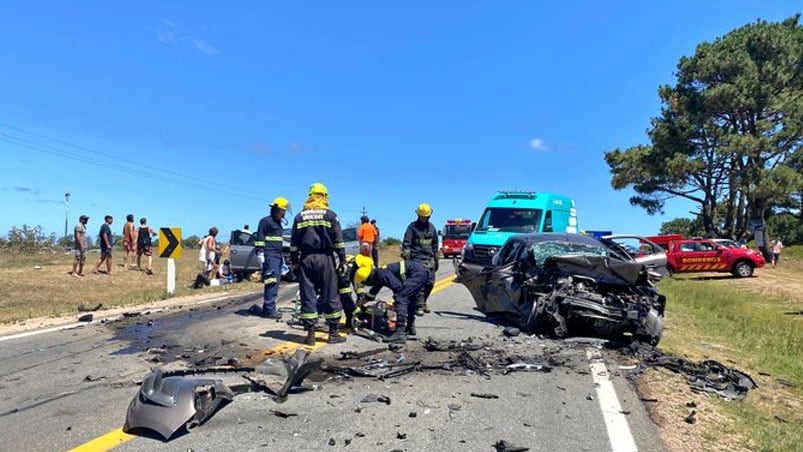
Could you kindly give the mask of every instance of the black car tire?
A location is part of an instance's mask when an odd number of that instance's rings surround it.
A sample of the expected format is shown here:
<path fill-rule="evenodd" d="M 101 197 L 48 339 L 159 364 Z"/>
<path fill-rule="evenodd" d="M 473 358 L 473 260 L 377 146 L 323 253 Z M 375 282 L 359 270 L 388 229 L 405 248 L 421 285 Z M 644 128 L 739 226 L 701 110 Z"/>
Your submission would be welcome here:
<path fill-rule="evenodd" d="M 732 272 L 734 276 L 739 277 L 748 277 L 752 276 L 753 272 L 753 266 L 749 263 L 745 261 L 738 261 L 734 266 Z"/>

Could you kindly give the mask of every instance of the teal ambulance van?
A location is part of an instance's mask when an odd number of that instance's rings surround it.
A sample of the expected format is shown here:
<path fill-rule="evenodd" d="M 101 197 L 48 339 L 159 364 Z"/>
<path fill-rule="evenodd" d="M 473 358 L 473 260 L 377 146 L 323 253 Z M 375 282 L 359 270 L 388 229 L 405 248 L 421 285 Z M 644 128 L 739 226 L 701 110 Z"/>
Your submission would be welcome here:
<path fill-rule="evenodd" d="M 574 201 L 567 196 L 551 193 L 528 191 L 499 191 L 492 196 L 463 250 L 462 261 L 466 263 L 490 265 L 492 258 L 509 237 L 520 233 L 549 232 L 578 233 L 578 227 L 576 210 Z"/>

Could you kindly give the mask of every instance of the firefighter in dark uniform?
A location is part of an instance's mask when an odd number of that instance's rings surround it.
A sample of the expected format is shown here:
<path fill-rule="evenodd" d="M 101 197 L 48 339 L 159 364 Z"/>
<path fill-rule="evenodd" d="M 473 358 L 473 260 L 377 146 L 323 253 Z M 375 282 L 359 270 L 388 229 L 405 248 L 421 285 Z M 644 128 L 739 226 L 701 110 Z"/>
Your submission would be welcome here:
<path fill-rule="evenodd" d="M 354 316 L 357 310 L 357 306 L 354 299 L 354 290 L 350 276 L 350 268 L 354 266 L 355 258 L 351 255 L 346 256 L 346 267 L 338 270 L 338 291 L 345 318 L 345 323 L 348 328 L 354 328 Z M 362 293 L 362 287 L 356 286 L 358 298 Z"/>
<path fill-rule="evenodd" d="M 345 337 L 338 334 L 338 324 L 344 314 L 338 291 L 338 274 L 345 270 L 345 245 L 340 224 L 337 215 L 328 208 L 328 190 L 322 183 L 315 183 L 310 187 L 309 196 L 302 209 L 295 217 L 292 228 L 290 252 L 292 264 L 299 267 L 299 285 L 301 304 L 301 313 L 299 317 L 308 333 L 304 344 L 315 345 L 315 325 L 318 317 L 317 306 L 317 297 L 322 300 L 324 317 L 329 328 L 328 343 L 341 343 L 346 341 Z M 338 259 L 336 264 L 335 253 Z"/>
<path fill-rule="evenodd" d="M 360 255 L 355 258 L 355 268 L 353 272 L 353 280 L 356 285 L 364 284 L 372 288 L 365 293 L 365 298 L 369 301 L 374 300 L 376 296 L 383 287 L 387 287 L 394 293 L 394 306 L 396 313 L 396 331 L 387 339 L 391 342 L 405 342 L 408 336 L 416 336 L 415 321 L 415 300 L 428 284 L 430 277 L 430 270 L 423 265 L 413 260 L 404 260 L 377 268 L 373 268 L 373 260 L 369 257 Z"/>
<path fill-rule="evenodd" d="M 281 318 L 281 314 L 277 311 L 276 302 L 280 282 L 283 259 L 283 238 L 283 222 L 285 214 L 289 207 L 289 201 L 283 197 L 276 197 L 270 206 L 270 214 L 261 219 L 256 234 L 255 246 L 257 254 L 262 254 L 262 280 L 264 285 L 263 302 L 261 313 L 262 317 L 277 319 Z"/>
<path fill-rule="evenodd" d="M 432 209 L 428 203 L 421 203 L 415 211 L 418 216 L 417 220 L 408 225 L 403 240 L 401 258 L 410 259 L 421 264 L 429 270 L 429 279 L 426 285 L 416 298 L 415 315 L 420 316 L 430 312 L 427 302 L 434 286 L 435 275 L 439 267 L 438 251 L 439 245 L 437 230 L 429 221 L 432 214 Z"/>

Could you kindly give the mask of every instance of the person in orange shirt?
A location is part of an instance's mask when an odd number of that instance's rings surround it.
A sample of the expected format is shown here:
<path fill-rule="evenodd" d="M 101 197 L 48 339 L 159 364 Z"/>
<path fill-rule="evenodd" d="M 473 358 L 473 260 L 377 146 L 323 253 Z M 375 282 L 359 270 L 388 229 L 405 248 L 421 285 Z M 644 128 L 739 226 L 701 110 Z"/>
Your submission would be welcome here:
<path fill-rule="evenodd" d="M 360 253 L 373 259 L 373 250 L 376 246 L 377 233 L 373 225 L 370 224 L 368 216 L 361 216 L 361 224 L 357 232 L 357 236 L 360 243 Z M 374 266 L 378 266 L 378 262 L 374 261 Z"/>

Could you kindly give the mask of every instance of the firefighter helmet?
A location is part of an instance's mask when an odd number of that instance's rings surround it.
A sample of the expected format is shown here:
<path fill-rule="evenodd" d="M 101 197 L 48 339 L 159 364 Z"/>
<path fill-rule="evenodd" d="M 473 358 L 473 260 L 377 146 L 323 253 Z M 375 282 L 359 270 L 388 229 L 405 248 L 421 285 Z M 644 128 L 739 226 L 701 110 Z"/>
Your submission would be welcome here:
<path fill-rule="evenodd" d="M 356 269 L 354 273 L 353 280 L 354 284 L 358 285 L 365 281 L 370 275 L 373 267 L 373 261 L 370 257 L 362 255 L 357 255 L 355 258 Z"/>
<path fill-rule="evenodd" d="M 275 207 L 285 211 L 289 209 L 289 202 L 286 198 L 282 197 L 276 197 L 270 205 L 271 207 Z"/>
<path fill-rule="evenodd" d="M 317 183 L 313 183 L 310 187 L 309 193 L 310 195 L 315 194 L 320 194 L 326 196 L 328 196 L 328 192 L 327 187 L 323 184 L 319 182 L 315 182 Z"/>
<path fill-rule="evenodd" d="M 417 215 L 421 217 L 429 217 L 432 215 L 433 211 L 429 204 L 425 203 L 421 203 L 416 210 Z"/>

